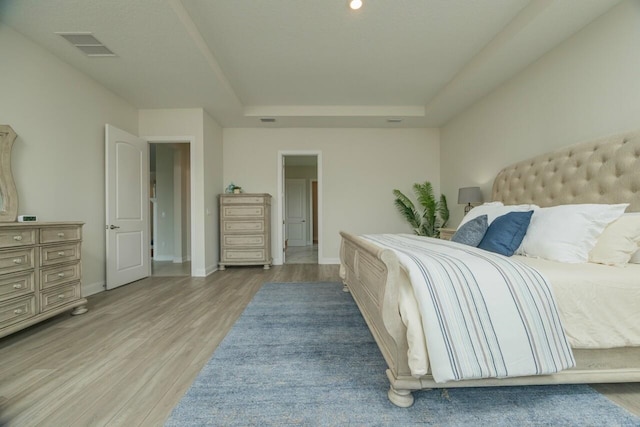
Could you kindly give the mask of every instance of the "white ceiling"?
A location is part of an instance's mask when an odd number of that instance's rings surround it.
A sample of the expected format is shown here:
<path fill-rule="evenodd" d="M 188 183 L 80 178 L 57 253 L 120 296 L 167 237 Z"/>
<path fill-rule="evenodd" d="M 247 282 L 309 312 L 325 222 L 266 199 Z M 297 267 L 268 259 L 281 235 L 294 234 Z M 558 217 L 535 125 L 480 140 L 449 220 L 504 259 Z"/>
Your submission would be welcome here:
<path fill-rule="evenodd" d="M 417 127 L 442 125 L 621 0 L 365 0 L 361 11 L 351 11 L 343 0 L 0 0 L 0 19 L 58 57 L 87 74 L 138 108 L 183 108 L 202 107 L 224 127 Z M 118 56 L 89 58 L 55 32 L 90 32 Z M 260 117 L 276 117 L 276 123 L 261 123 Z M 401 123 L 388 123 L 387 118 L 403 118 Z"/>

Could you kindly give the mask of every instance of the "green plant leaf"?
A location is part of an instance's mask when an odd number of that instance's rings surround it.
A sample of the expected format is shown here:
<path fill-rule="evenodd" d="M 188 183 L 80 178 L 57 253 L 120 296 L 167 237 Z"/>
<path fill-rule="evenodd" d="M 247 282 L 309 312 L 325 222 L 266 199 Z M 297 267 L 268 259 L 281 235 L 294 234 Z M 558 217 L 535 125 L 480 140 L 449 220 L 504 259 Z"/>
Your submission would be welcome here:
<path fill-rule="evenodd" d="M 445 228 L 449 220 L 450 216 L 450 212 L 448 208 L 446 197 L 444 194 L 441 194 L 439 203 L 438 204 L 438 214 L 441 220 L 440 227 Z"/>
<path fill-rule="evenodd" d="M 394 203 L 397 209 L 400 213 L 409 223 L 413 229 L 417 235 L 421 224 L 420 215 L 415 208 L 415 206 L 411 200 L 400 191 L 394 188 L 393 193 L 396 197 Z"/>
<path fill-rule="evenodd" d="M 436 223 L 437 219 L 436 215 L 437 209 L 437 204 L 434 196 L 432 184 L 427 181 L 421 184 L 419 183 L 414 184 L 413 188 L 418 200 L 418 201 L 423 208 L 422 219 L 422 225 L 423 235 L 431 237 L 435 235 L 436 231 Z"/>
<path fill-rule="evenodd" d="M 407 220 L 417 235 L 432 237 L 439 237 L 439 228 L 445 226 L 449 219 L 449 212 L 445 196 L 441 195 L 438 202 L 434 196 L 433 187 L 428 180 L 423 183 L 415 183 L 412 187 L 417 199 L 421 212 L 416 209 L 416 205 L 405 195 L 397 189 L 393 190 L 393 193 L 396 197 L 394 204 L 403 217 Z"/>

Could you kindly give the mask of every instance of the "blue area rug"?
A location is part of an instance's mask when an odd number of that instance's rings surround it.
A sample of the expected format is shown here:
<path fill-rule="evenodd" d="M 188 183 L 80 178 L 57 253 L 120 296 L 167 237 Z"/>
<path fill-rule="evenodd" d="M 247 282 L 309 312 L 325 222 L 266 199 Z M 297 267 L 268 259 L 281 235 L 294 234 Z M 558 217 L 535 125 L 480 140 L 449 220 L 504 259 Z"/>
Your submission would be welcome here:
<path fill-rule="evenodd" d="M 415 405 L 405 409 L 396 407 L 387 400 L 388 381 L 385 374 L 386 364 L 350 294 L 342 292 L 340 283 L 267 283 L 259 291 L 170 416 L 166 426 L 299 425 L 312 426 L 348 425 L 381 426 L 434 425 L 445 426 L 485 425 L 489 426 L 546 425 L 579 426 L 640 426 L 640 419 L 615 404 L 586 385 L 475 388 L 423 391 L 415 392 Z"/>

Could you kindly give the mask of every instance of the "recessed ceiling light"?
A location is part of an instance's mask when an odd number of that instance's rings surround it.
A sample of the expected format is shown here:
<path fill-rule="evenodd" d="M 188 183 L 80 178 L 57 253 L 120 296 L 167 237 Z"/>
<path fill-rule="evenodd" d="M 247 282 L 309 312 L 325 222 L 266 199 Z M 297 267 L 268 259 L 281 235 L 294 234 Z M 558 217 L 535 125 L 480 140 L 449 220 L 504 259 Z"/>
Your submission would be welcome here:
<path fill-rule="evenodd" d="M 361 8 L 363 4 L 362 0 L 349 0 L 349 7 L 353 10 L 357 10 Z"/>

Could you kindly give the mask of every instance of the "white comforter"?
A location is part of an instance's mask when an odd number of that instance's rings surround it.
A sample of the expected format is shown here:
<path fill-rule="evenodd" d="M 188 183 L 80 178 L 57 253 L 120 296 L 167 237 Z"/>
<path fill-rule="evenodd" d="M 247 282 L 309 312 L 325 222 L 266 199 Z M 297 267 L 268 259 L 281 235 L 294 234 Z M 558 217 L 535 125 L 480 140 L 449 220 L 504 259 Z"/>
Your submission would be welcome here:
<path fill-rule="evenodd" d="M 371 235 L 363 237 L 395 251 L 402 266 L 409 274 L 414 294 L 422 315 L 422 323 L 431 364 L 431 372 L 436 382 L 467 379 L 548 374 L 575 366 L 570 347 L 563 330 L 551 290 L 545 279 L 534 269 L 505 257 L 467 246 L 451 242 L 408 235 Z"/>

